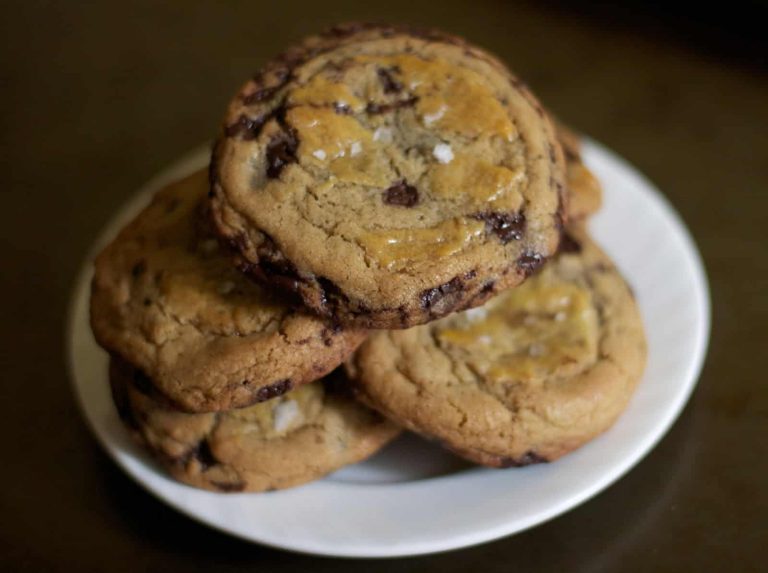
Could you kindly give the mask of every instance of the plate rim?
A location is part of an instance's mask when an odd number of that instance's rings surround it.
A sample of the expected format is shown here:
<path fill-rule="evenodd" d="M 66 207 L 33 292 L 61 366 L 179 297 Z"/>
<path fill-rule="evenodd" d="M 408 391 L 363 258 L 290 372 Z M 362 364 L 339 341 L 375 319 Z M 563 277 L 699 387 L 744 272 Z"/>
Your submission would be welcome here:
<path fill-rule="evenodd" d="M 511 520 L 495 527 L 476 530 L 457 539 L 424 542 L 412 541 L 401 547 L 380 548 L 363 546 L 336 548 L 291 538 L 291 542 L 281 543 L 271 539 L 259 538 L 196 513 L 172 496 L 155 488 L 132 469 L 112 442 L 97 429 L 77 380 L 75 339 L 82 298 L 89 290 L 93 258 L 100 247 L 106 242 L 117 225 L 148 200 L 147 192 L 182 175 L 203 161 L 211 146 L 200 146 L 185 154 L 152 177 L 125 201 L 100 229 L 79 266 L 70 290 L 65 326 L 65 361 L 71 385 L 80 413 L 91 433 L 105 452 L 127 475 L 155 498 L 199 523 L 246 541 L 284 550 L 306 554 L 353 558 L 391 558 L 430 554 L 461 549 L 516 534 L 549 521 L 579 506 L 617 482 L 649 454 L 669 431 L 684 410 L 698 382 L 705 362 L 711 335 L 711 297 L 708 279 L 703 260 L 690 231 L 668 198 L 642 173 L 621 156 L 591 138 L 583 137 L 585 160 L 591 155 L 602 155 L 629 177 L 635 178 L 640 184 L 644 198 L 656 203 L 680 240 L 691 266 L 698 299 L 697 313 L 700 323 L 692 353 L 687 365 L 685 387 L 664 419 L 647 434 L 643 443 L 608 472 L 573 496 L 530 517 L 521 526 Z M 337 487 L 370 487 L 365 485 L 346 483 Z M 456 476 L 444 476 L 430 479 L 450 479 Z"/>

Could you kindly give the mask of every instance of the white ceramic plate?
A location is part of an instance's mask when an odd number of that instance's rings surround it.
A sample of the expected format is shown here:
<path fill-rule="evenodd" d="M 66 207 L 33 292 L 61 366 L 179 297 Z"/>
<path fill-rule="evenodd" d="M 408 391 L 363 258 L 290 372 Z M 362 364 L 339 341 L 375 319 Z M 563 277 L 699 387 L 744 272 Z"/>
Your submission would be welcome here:
<path fill-rule="evenodd" d="M 74 290 L 69 326 L 69 357 L 74 390 L 92 431 L 117 464 L 154 495 L 182 512 L 209 525 L 245 539 L 285 549 L 325 555 L 373 557 L 415 555 L 460 548 L 506 536 L 544 522 L 580 504 L 618 479 L 641 459 L 667 431 L 684 406 L 696 382 L 706 350 L 710 319 L 708 286 L 699 255 L 680 218 L 653 185 L 611 151 L 587 141 L 584 159 L 605 185 L 604 207 L 591 223 L 592 234 L 617 263 L 637 293 L 649 340 L 649 359 L 645 375 L 627 411 L 609 432 L 555 463 L 508 470 L 492 470 L 470 466 L 411 435 L 399 440 L 369 461 L 342 470 L 322 480 L 291 490 L 261 494 L 218 494 L 197 490 L 174 482 L 141 450 L 135 446 L 121 425 L 111 403 L 107 381 L 107 356 L 94 342 L 88 324 L 88 299 L 92 252 L 87 259 Z M 207 164 L 207 149 L 191 153 L 152 181 L 112 220 L 94 247 L 94 251 L 147 202 L 150 194 L 163 184 Z"/>

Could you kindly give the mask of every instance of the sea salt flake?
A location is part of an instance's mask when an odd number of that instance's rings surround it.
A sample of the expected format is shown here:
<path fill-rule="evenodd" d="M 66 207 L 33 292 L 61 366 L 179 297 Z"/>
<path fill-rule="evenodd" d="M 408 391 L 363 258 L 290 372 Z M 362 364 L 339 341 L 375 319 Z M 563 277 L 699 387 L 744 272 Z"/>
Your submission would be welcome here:
<path fill-rule="evenodd" d="M 273 409 L 273 423 L 275 431 L 280 432 L 285 431 L 300 414 L 298 403 L 294 400 L 285 400 L 275 405 Z"/>
<path fill-rule="evenodd" d="M 439 163 L 445 164 L 449 163 L 453 160 L 454 156 L 452 149 L 450 145 L 444 143 L 436 144 L 433 150 L 433 156 L 437 159 Z"/>
<path fill-rule="evenodd" d="M 379 142 L 386 144 L 391 143 L 393 139 L 393 135 L 391 129 L 387 127 L 378 127 L 374 132 L 373 136 L 373 140 Z"/>

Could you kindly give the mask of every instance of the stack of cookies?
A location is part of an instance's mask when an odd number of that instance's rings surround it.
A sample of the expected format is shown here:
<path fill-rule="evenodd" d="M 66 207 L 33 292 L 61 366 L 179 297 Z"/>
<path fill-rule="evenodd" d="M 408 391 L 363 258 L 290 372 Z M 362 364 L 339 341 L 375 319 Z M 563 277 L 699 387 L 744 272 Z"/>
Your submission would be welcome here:
<path fill-rule="evenodd" d="M 232 100 L 208 168 L 166 187 L 96 258 L 90 317 L 97 340 L 111 354 L 110 379 L 115 405 L 128 428 L 180 482 L 218 491 L 263 491 L 305 483 L 375 453 L 404 428 L 419 433 L 482 465 L 509 467 L 554 460 L 609 428 L 625 407 L 645 365 L 645 338 L 633 295 L 609 258 L 587 237 L 584 222 L 600 205 L 600 186 L 580 160 L 578 138 L 553 122 L 539 102 L 495 57 L 457 38 L 440 32 L 357 24 L 339 26 L 303 41 L 266 65 Z"/>

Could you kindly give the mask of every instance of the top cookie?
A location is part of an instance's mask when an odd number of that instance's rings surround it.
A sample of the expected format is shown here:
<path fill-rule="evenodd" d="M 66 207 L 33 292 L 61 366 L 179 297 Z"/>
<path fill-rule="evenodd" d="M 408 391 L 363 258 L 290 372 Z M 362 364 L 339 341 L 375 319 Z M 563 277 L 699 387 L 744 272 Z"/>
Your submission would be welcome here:
<path fill-rule="evenodd" d="M 254 275 L 290 285 L 314 311 L 343 323 L 376 328 L 401 328 L 423 323 L 454 311 L 479 305 L 498 291 L 519 283 L 557 249 L 561 219 L 560 202 L 564 173 L 562 152 L 550 120 L 534 97 L 497 59 L 461 40 L 444 34 L 368 25 L 346 25 L 308 39 L 273 61 L 244 86 L 231 104 L 213 158 L 212 213 L 219 232 L 236 247 Z"/>
<path fill-rule="evenodd" d="M 91 326 L 99 343 L 143 371 L 161 391 L 182 410 L 200 412 L 242 407 L 277 396 L 301 384 L 314 380 L 334 369 L 366 336 L 361 330 L 342 330 L 262 289 L 231 266 L 231 254 L 223 252 L 203 224 L 210 220 L 199 213 L 209 185 L 203 170 L 160 191 L 146 209 L 138 215 L 96 259 L 91 302 Z"/>

